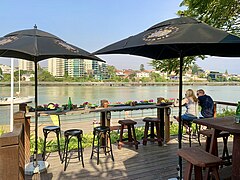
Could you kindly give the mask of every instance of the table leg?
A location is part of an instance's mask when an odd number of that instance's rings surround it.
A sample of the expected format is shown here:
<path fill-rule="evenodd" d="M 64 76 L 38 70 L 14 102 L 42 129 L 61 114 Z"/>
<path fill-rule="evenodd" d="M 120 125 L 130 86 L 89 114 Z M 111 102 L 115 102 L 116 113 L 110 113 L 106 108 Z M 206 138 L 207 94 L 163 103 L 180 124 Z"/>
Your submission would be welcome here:
<path fill-rule="evenodd" d="M 100 123 L 101 126 L 105 126 L 106 116 L 106 112 L 101 112 Z"/>
<path fill-rule="evenodd" d="M 160 120 L 160 135 L 162 140 L 164 140 L 164 109 L 166 108 L 157 108 L 157 118 L 161 119 Z"/>
<path fill-rule="evenodd" d="M 240 153 L 240 134 L 234 134 L 233 144 L 232 157 L 232 180 L 239 180 L 240 178 L 240 165 L 239 161 Z"/>
<path fill-rule="evenodd" d="M 164 119 L 165 133 L 165 141 L 166 143 L 170 141 L 170 113 L 171 111 L 169 107 L 165 108 L 164 109 Z"/>
<path fill-rule="evenodd" d="M 214 154 L 212 155 L 218 156 L 218 149 L 217 138 L 219 134 L 221 131 L 214 129 L 213 136 L 212 134 L 210 148 L 209 153 Z"/>

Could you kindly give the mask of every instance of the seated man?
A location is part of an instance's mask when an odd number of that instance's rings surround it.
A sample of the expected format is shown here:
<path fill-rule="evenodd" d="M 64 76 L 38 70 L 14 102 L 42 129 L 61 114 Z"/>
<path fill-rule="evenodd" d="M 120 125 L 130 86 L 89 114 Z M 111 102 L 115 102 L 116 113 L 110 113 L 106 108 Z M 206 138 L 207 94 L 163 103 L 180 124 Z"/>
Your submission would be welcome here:
<path fill-rule="evenodd" d="M 213 100 L 210 96 L 206 95 L 203 89 L 199 89 L 198 91 L 197 89 L 197 93 L 199 104 L 201 107 L 201 112 L 199 113 L 199 117 L 202 118 L 209 118 L 214 116 L 214 104 Z"/>

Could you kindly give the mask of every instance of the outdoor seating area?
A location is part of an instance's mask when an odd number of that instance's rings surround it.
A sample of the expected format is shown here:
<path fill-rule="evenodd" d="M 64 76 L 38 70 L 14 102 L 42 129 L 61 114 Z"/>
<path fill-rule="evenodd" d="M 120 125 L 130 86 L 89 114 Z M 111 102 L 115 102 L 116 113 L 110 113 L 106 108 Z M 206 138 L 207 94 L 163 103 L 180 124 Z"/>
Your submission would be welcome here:
<path fill-rule="evenodd" d="M 233 136 L 228 136 L 227 143 L 224 138 L 218 138 L 218 145 L 210 143 L 209 151 L 205 151 L 208 146 L 206 139 L 210 139 L 201 136 L 201 145 L 199 144 L 197 135 L 191 139 L 192 147 L 189 147 L 189 134 L 183 134 L 182 152 L 178 150 L 178 136 L 170 136 L 169 140 L 163 144 L 155 143 L 158 139 L 155 136 L 159 136 L 160 132 L 156 135 L 154 133 L 154 124 L 151 125 L 150 134 L 145 134 L 137 144 L 133 141 L 127 142 L 138 146 L 122 146 L 119 150 L 119 144 L 121 141 L 111 144 L 111 140 L 109 134 L 110 128 L 105 128 L 100 126 L 94 127 L 96 138 L 93 142 L 94 146 L 83 148 L 82 144 L 82 135 L 86 128 L 82 130 L 81 124 L 75 123 L 74 129 L 63 124 L 64 133 L 61 135 L 65 137 L 65 143 L 64 150 L 54 152 L 39 154 L 38 161 L 46 160 L 50 165 L 48 169 L 39 174 L 25 175 L 26 180 L 40 177 L 44 179 L 62 179 L 83 178 L 92 179 L 96 178 L 119 179 L 133 179 L 137 178 L 146 179 L 161 179 L 176 178 L 178 175 L 178 155 L 183 158 L 183 173 L 185 177 L 197 176 L 198 177 L 203 177 L 207 174 L 211 175 L 215 175 L 216 178 L 225 176 L 229 178 L 232 172 L 231 163 L 233 159 L 225 159 L 226 157 L 231 158 L 231 155 L 226 156 L 226 143 L 228 148 L 228 152 L 233 152 L 234 142 Z M 156 123 L 160 123 L 158 118 L 152 118 L 146 117 L 137 122 L 130 120 L 120 120 L 121 129 L 127 132 L 134 127 L 137 123 L 147 121 Z M 16 113 L 15 123 L 24 123 L 24 129 L 27 130 L 25 143 L 29 143 L 29 131 L 30 119 L 24 116 L 23 112 Z M 73 151 L 68 151 L 68 144 L 72 136 L 77 136 L 78 149 Z M 29 150 L 26 145 L 24 162 L 29 164 Z M 198 120 L 194 120 L 195 123 L 199 123 L 206 126 L 205 121 L 208 122 L 208 118 L 204 121 Z M 232 117 L 221 118 L 224 125 L 228 120 L 232 120 Z M 150 136 L 150 142 L 145 146 L 146 136 Z M 190 154 L 194 152 L 200 155 L 194 156 Z M 51 133 L 53 138 L 56 139 L 55 133 Z M 217 134 L 213 133 L 212 137 L 218 137 Z M 46 131 L 41 137 L 48 135 Z M 0 140 L 4 142 L 4 135 Z M 50 126 L 42 126 L 45 129 Z M 129 128 L 124 128 L 129 124 Z M 2 159 L 7 157 L 0 156 Z M 143 122 L 142 127 L 146 125 Z M 92 126 L 87 128 L 91 130 Z M 33 160 L 33 156 L 31 156 L 31 161 Z M 194 174 L 192 169 L 194 165 Z M 24 171 L 21 175 L 24 176 Z M 210 155 L 209 152 L 214 155 Z M 206 169 L 202 171 L 202 168 Z"/>
<path fill-rule="evenodd" d="M 84 160 L 84 169 L 78 159 L 71 159 L 68 165 L 68 168 L 64 172 L 64 165 L 60 164 L 58 154 L 57 152 L 51 154 L 51 155 L 47 160 L 50 165 L 47 172 L 41 173 L 40 175 L 36 174 L 33 176 L 26 176 L 26 179 L 29 180 L 33 178 L 41 177 L 43 179 L 102 179 L 144 179 L 148 180 L 150 179 L 154 180 L 157 179 L 164 180 L 162 179 L 176 178 L 178 175 L 177 167 L 178 161 L 178 154 L 177 156 L 178 145 L 177 136 L 173 136 L 167 146 L 160 146 L 156 143 L 150 143 L 146 146 L 142 145 L 141 141 L 138 147 L 137 151 L 134 146 L 123 146 L 121 150 L 118 149 L 117 144 L 113 144 L 114 161 L 112 161 L 111 156 L 106 156 L 103 154 L 100 155 L 99 162 L 98 166 L 96 162 L 96 157 L 90 160 L 90 156 L 92 149 L 90 148 L 85 148 L 83 152 Z M 183 142 L 183 147 L 189 147 L 187 135 Z M 197 140 L 193 139 L 192 146 L 195 147 L 195 146 L 199 147 Z M 222 152 L 222 144 L 220 141 L 219 146 L 219 152 Z M 187 161 L 183 160 L 183 168 L 185 172 L 186 162 Z M 229 144 L 230 148 L 232 145 L 232 139 L 230 139 Z M 204 148 L 204 144 L 199 148 Z M 203 170 L 203 175 L 207 171 Z"/>

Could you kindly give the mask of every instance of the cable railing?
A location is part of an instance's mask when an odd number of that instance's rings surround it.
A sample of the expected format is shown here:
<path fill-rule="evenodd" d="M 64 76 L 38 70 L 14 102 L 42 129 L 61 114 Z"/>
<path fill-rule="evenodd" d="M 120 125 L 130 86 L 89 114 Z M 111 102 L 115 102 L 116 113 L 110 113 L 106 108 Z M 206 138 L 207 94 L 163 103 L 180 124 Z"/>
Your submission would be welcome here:
<path fill-rule="evenodd" d="M 142 119 L 145 117 L 153 117 L 157 115 L 157 110 L 155 109 L 142 109 L 138 110 L 133 110 L 123 111 L 111 112 L 111 125 L 117 125 L 119 119 L 133 119 L 138 121 L 138 125 L 136 126 L 143 126 Z M 98 124 L 100 120 L 100 113 L 98 112 L 93 112 L 89 113 L 83 113 L 67 115 L 60 115 L 61 125 L 64 126 L 64 125 L 76 127 L 74 126 L 76 123 L 83 122 L 81 123 L 87 122 L 91 124 L 95 124 L 94 123 Z M 235 111 L 236 109 L 237 103 L 222 101 L 214 101 L 214 106 L 216 114 L 217 113 L 223 113 L 227 111 Z M 50 117 L 48 116 L 41 116 L 39 119 L 39 126 L 43 126 L 45 124 L 51 124 L 52 122 Z M 170 107 L 171 111 L 170 120 L 174 122 L 173 116 L 178 116 L 178 107 Z M 185 109 L 185 107 L 183 107 L 183 112 Z"/>

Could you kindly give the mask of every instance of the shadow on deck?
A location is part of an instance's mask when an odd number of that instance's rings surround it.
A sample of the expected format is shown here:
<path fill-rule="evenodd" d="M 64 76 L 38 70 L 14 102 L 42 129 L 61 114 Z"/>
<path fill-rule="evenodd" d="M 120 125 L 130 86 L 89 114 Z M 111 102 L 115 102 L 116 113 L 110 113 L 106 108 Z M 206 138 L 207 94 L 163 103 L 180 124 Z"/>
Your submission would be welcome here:
<path fill-rule="evenodd" d="M 158 179 L 165 180 L 171 178 L 176 178 L 178 174 L 177 169 L 178 161 L 178 157 L 176 153 L 178 148 L 177 137 L 172 136 L 170 142 L 165 146 L 158 146 L 157 143 L 153 144 L 148 142 L 147 146 L 139 145 L 139 149 L 137 150 L 133 147 L 124 146 L 121 150 L 117 150 L 117 144 L 113 144 L 113 150 L 115 161 L 113 162 L 110 156 L 106 156 L 103 154 L 100 155 L 100 163 L 101 164 L 97 165 L 96 158 L 90 159 L 91 148 L 84 148 L 84 159 L 85 167 L 83 168 L 80 162 L 76 159 L 71 159 L 69 163 L 66 171 L 62 171 L 64 166 L 59 160 L 58 153 L 51 153 L 47 160 L 50 165 L 47 172 L 42 173 L 39 175 L 35 174 L 34 176 L 26 176 L 26 179 L 42 179 L 46 180 L 51 179 L 57 180 L 76 179 L 135 179 L 139 179 L 154 180 Z M 186 138 L 183 138 L 183 147 L 188 146 L 187 136 Z M 232 137 L 229 140 L 229 152 L 231 152 L 232 142 Z M 222 148 L 222 143 L 220 140 L 219 147 L 219 153 L 221 156 Z M 199 146 L 196 140 L 193 140 L 192 146 Z M 73 156 L 77 155 L 76 152 Z M 204 145 L 201 146 L 204 148 Z"/>

